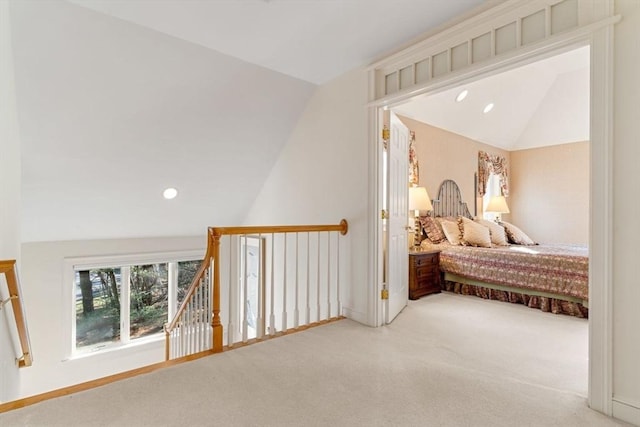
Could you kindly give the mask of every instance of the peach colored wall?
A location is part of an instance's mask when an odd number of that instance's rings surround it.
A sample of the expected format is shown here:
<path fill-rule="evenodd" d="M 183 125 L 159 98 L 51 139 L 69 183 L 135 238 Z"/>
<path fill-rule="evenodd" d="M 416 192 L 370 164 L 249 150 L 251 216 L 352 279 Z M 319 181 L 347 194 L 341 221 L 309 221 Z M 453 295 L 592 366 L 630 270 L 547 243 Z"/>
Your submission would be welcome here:
<path fill-rule="evenodd" d="M 445 179 L 452 179 L 458 183 L 463 199 L 467 202 L 470 212 L 474 215 L 474 175 L 477 170 L 477 154 L 479 150 L 507 157 L 509 165 L 510 196 L 508 202 L 511 211 L 511 215 L 503 215 L 503 219 L 514 223 L 538 242 L 587 244 L 589 235 L 589 142 L 582 142 L 509 152 L 400 115 L 400 118 L 410 130 L 415 132 L 416 142 L 415 147 L 420 167 L 420 185 L 426 187 L 431 198 L 436 198 L 439 185 Z M 481 215 L 481 203 L 478 202 L 478 215 Z M 538 202 L 545 199 L 545 203 Z"/>
<path fill-rule="evenodd" d="M 505 157 L 509 160 L 510 155 L 508 151 L 487 145 L 465 137 L 403 116 L 399 116 L 402 121 L 410 130 L 415 132 L 415 147 L 420 169 L 419 185 L 424 186 L 432 199 L 437 198 L 437 192 L 441 182 L 446 179 L 454 179 L 460 188 L 463 199 L 467 204 L 470 212 L 474 216 L 474 183 L 477 166 L 478 151 L 482 150 L 494 155 L 500 155 Z M 481 215 L 482 205 L 478 203 L 478 215 Z M 503 215 L 504 220 L 509 221 L 509 215 Z"/>
<path fill-rule="evenodd" d="M 520 227 L 536 241 L 548 243 L 564 243 L 587 244 L 589 239 L 589 142 L 573 143 L 511 152 L 511 168 L 509 205 L 512 213 L 511 217 L 514 223 Z"/>

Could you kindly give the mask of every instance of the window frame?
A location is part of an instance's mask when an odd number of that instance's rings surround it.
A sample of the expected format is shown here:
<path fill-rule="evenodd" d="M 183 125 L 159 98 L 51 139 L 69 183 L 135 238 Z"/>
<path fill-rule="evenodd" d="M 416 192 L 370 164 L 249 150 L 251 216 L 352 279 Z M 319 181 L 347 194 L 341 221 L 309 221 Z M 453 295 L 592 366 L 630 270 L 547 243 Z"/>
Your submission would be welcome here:
<path fill-rule="evenodd" d="M 76 348 L 76 271 L 104 268 L 121 268 L 121 295 L 129 297 L 129 283 L 124 280 L 124 271 L 135 265 L 160 264 L 168 263 L 168 280 L 177 284 L 177 270 L 174 265 L 179 262 L 202 260 L 206 251 L 198 250 L 178 251 L 95 256 L 65 258 L 63 279 L 66 284 L 63 288 L 63 316 L 65 351 L 64 360 L 73 359 L 95 354 L 100 354 L 111 351 L 129 348 L 147 343 L 160 341 L 164 336 L 161 332 L 147 336 L 123 341 L 121 334 L 121 339 L 115 342 L 101 343 L 89 346 Z M 172 317 L 177 309 L 177 286 L 170 287 L 168 309 L 169 317 Z M 129 326 L 129 311 L 121 310 L 121 329 Z M 170 301 L 175 298 L 175 303 Z"/>

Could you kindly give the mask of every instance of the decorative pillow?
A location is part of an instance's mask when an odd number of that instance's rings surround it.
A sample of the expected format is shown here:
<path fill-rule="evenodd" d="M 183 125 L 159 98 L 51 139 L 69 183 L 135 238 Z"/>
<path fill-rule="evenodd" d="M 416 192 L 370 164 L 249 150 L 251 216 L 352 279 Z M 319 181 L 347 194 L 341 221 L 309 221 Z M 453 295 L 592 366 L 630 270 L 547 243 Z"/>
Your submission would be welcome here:
<path fill-rule="evenodd" d="M 435 221 L 431 216 L 425 216 L 420 218 L 421 224 L 425 231 L 429 240 L 434 243 L 440 243 L 446 240 L 446 237 L 439 223 Z"/>
<path fill-rule="evenodd" d="M 450 244 L 455 245 L 461 245 L 461 235 L 459 226 L 457 222 L 444 220 L 439 222 L 446 237 Z"/>
<path fill-rule="evenodd" d="M 448 216 L 446 217 L 436 217 L 435 220 L 440 224 L 445 221 L 457 222 L 458 221 L 458 217 L 452 216 Z"/>
<path fill-rule="evenodd" d="M 504 222 L 499 223 L 504 227 L 508 240 L 512 243 L 520 245 L 538 245 L 533 240 L 520 229 L 512 224 L 502 221 Z"/>
<path fill-rule="evenodd" d="M 506 235 L 505 228 L 496 222 L 478 218 L 474 221 L 490 229 L 491 242 L 496 245 L 503 246 L 508 245 L 507 237 Z"/>
<path fill-rule="evenodd" d="M 461 217 L 459 220 L 459 225 L 462 232 L 462 244 L 467 245 L 481 247 L 491 247 L 491 240 L 489 228 L 473 221 L 465 217 Z"/>

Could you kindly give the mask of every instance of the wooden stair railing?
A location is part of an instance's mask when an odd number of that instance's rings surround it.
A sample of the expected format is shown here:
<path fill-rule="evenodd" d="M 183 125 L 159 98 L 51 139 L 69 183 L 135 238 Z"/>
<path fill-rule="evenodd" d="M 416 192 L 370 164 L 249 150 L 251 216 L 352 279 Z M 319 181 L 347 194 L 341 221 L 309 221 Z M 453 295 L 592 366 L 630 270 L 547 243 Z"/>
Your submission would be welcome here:
<path fill-rule="evenodd" d="M 21 291 L 17 271 L 16 260 L 0 260 L 0 274 L 4 274 L 6 281 L 8 292 L 8 298 L 4 300 L 0 301 L 0 310 L 4 308 L 7 304 L 11 303 L 12 310 L 20 346 L 21 355 L 17 357 L 18 367 L 26 367 L 32 365 L 32 355 L 31 348 L 26 320 L 26 316 L 21 297 Z"/>
<path fill-rule="evenodd" d="M 309 259 L 309 255 L 313 250 L 317 256 L 315 290 L 318 297 L 316 315 L 318 322 L 340 317 L 341 306 L 339 300 L 339 239 L 332 245 L 330 232 L 337 232 L 344 236 L 348 231 L 348 223 L 344 219 L 337 225 L 252 226 L 226 227 L 209 227 L 206 254 L 175 316 L 165 327 L 165 356 L 166 360 L 206 351 L 215 353 L 223 351 L 224 343 L 221 316 L 221 239 L 225 236 L 235 236 L 239 239 L 244 239 L 246 245 L 247 238 L 268 239 L 271 243 L 270 255 L 271 315 L 270 336 L 278 332 L 275 326 L 274 301 L 276 292 L 281 292 L 283 309 L 281 333 L 286 331 L 287 319 L 286 307 L 288 270 L 287 261 L 291 250 L 287 251 L 287 236 L 295 235 L 295 298 L 298 298 L 299 277 L 298 268 L 298 243 L 300 233 L 305 234 L 307 247 L 306 252 L 306 269 L 307 325 L 311 323 L 309 314 L 310 272 L 312 263 Z M 283 270 L 279 272 L 285 290 L 276 288 L 276 279 L 274 273 L 278 267 L 273 264 L 277 257 L 274 245 L 277 234 L 282 236 L 278 244 L 285 247 L 280 262 L 284 263 Z M 322 272 L 322 276 L 326 283 L 326 289 L 322 288 L 326 304 L 323 308 L 327 316 L 321 315 L 320 290 L 321 241 L 320 233 L 328 233 L 324 243 L 322 259 L 326 261 L 327 270 Z M 333 285 L 337 316 L 332 317 L 331 296 L 331 285 L 332 272 L 337 282 Z M 293 325 L 294 329 L 306 326 L 299 324 L 298 300 L 296 300 Z M 247 343 L 247 310 L 244 311 L 242 342 Z M 311 233 L 318 233 L 315 242 L 318 248 L 310 249 Z M 229 293 L 232 294 L 232 267 L 229 265 Z M 267 328 L 259 328 L 255 338 L 260 338 L 267 333 Z M 226 343 L 230 347 L 236 342 L 231 331 Z M 244 278 L 244 294 L 246 298 L 246 278 Z M 332 254 L 331 247 L 336 247 L 337 254 Z M 336 263 L 332 271 L 331 264 L 333 258 Z M 233 304 L 229 302 L 229 311 L 233 311 Z M 261 265 L 261 274 L 264 275 L 265 267 Z M 264 292 L 261 304 L 264 312 Z M 268 251 L 268 247 L 260 250 Z"/>

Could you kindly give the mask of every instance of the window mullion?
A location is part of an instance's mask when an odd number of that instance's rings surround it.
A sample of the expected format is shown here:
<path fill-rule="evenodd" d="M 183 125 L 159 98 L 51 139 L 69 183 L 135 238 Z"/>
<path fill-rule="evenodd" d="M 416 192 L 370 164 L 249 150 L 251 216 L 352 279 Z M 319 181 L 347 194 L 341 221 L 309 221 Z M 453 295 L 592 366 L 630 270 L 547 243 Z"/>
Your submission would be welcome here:
<path fill-rule="evenodd" d="M 120 341 L 127 344 L 130 340 L 130 266 L 125 266 L 121 268 L 121 283 L 122 295 L 120 303 L 121 328 L 120 333 Z"/>

